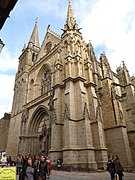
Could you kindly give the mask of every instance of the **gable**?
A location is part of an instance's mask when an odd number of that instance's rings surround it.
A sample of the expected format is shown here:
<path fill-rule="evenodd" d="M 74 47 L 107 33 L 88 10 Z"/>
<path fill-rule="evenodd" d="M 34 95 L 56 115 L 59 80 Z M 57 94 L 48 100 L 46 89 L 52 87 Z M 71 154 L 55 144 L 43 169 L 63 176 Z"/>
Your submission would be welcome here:
<path fill-rule="evenodd" d="M 45 37 L 41 46 L 41 48 L 37 58 L 37 61 L 44 56 L 52 51 L 57 44 L 61 41 L 61 37 L 52 31 L 50 30 L 49 25 L 47 31 L 47 32 Z"/>

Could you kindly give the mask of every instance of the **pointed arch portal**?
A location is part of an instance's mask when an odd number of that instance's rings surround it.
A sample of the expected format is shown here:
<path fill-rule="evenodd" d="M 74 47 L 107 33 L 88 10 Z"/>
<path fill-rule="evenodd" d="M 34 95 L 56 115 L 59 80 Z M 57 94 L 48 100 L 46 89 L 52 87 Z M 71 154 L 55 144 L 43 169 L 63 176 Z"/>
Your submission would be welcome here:
<path fill-rule="evenodd" d="M 28 131 L 28 150 L 29 154 L 33 154 L 37 155 L 41 153 L 43 153 L 48 156 L 49 151 L 51 143 L 51 130 L 50 117 L 48 109 L 44 106 L 39 106 L 35 111 L 32 116 L 31 120 L 29 124 Z"/>

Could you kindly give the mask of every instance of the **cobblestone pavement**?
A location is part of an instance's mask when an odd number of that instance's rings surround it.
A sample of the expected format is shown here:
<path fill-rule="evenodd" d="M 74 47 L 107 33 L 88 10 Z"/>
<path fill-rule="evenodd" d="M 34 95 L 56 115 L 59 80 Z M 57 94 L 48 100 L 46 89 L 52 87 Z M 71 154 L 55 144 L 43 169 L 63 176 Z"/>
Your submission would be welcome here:
<path fill-rule="evenodd" d="M 110 180 L 110 176 L 108 172 L 100 172 L 92 173 L 78 172 L 74 172 L 58 171 L 52 170 L 52 176 L 51 174 L 50 180 Z M 130 173 L 124 172 L 124 175 L 123 180 L 135 180 L 135 173 Z M 18 176 L 17 175 L 17 180 L 18 180 Z"/>
<path fill-rule="evenodd" d="M 108 172 L 99 172 L 93 173 L 77 172 L 71 172 L 61 171 L 57 171 L 53 170 L 52 172 L 52 176 L 51 174 L 50 180 L 110 180 L 110 176 Z M 123 180 L 135 180 L 135 173 L 130 173 L 124 172 L 124 175 Z M 17 180 L 18 180 L 18 176 L 17 175 Z"/>

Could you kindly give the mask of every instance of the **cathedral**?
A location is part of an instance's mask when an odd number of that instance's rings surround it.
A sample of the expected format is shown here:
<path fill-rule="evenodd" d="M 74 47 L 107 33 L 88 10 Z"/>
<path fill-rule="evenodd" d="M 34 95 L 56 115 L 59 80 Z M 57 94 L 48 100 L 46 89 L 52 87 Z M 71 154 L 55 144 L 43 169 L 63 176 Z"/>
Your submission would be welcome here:
<path fill-rule="evenodd" d="M 88 170 L 106 169 L 107 158 L 108 154 L 116 154 L 120 157 L 124 170 L 132 170 L 135 166 L 135 78 L 130 76 L 124 61 L 122 66 L 118 67 L 116 73 L 112 71 L 105 53 L 103 52 L 97 61 L 91 42 L 87 43 L 84 41 L 73 12 L 72 8 L 72 4 L 69 0 L 66 20 L 61 36 L 52 31 L 50 25 L 47 28 L 45 37 L 41 46 L 39 42 L 37 22 L 36 22 L 28 44 L 24 46 L 22 53 L 19 58 L 18 70 L 15 77 L 14 94 L 7 142 L 6 153 L 14 157 L 20 154 L 25 156 L 29 154 L 36 155 L 43 153 L 51 159 L 53 165 L 55 165 L 58 159 L 62 159 L 62 168 L 65 170 Z"/>

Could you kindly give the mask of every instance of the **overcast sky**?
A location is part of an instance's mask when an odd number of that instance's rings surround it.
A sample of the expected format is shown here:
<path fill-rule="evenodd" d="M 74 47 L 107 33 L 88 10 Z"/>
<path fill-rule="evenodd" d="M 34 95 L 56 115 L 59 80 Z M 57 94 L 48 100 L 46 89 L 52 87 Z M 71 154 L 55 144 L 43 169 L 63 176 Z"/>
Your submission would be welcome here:
<path fill-rule="evenodd" d="M 109 61 L 113 71 L 124 61 L 129 71 L 131 76 L 135 73 L 135 49 L 135 0 L 72 0 L 72 4 L 75 15 L 77 22 L 82 29 L 83 37 L 86 42 L 91 41 L 95 51 L 98 60 L 100 53 L 105 52 Z M 36 20 L 38 17 L 38 27 L 40 43 L 41 44 L 45 35 L 47 26 L 50 24 L 52 30 L 61 35 L 62 33 L 61 29 L 62 29 L 65 23 L 66 19 L 68 0 L 19 0 L 13 10 L 10 14 L 10 18 L 7 19 L 0 33 L 0 38 L 5 42 L 5 46 L 0 55 L 0 119 L 4 114 L 6 112 L 11 112 L 13 96 L 14 80 L 18 65 L 18 58 L 21 53 L 23 47 L 25 43 L 28 43 L 30 37 Z"/>

